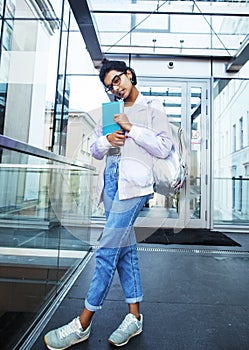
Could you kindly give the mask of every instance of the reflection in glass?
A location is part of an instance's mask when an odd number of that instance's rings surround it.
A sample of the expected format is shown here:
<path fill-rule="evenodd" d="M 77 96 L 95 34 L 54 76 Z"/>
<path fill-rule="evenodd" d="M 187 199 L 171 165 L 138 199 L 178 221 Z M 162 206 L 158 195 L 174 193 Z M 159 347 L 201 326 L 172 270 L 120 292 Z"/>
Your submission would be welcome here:
<path fill-rule="evenodd" d="M 192 219 L 199 219 L 201 216 L 201 154 L 201 119 L 202 115 L 201 104 L 201 88 L 193 88 L 192 86 L 191 91 L 191 153 L 191 167 L 189 176 L 190 178 L 190 210 Z"/>
<path fill-rule="evenodd" d="M 26 141 L 41 148 L 51 150 L 51 131 L 48 126 L 48 121 L 53 113 L 55 94 L 58 59 L 59 39 L 59 21 L 57 17 L 60 13 L 56 14 L 51 6 L 44 8 L 45 2 L 40 5 L 44 11 L 40 12 L 37 6 L 35 10 L 27 1 L 7 1 L 3 23 L 1 43 L 0 85 L 1 89 L 0 114 L 1 119 L 0 132 L 17 140 Z M 22 19 L 17 19 L 18 16 L 22 16 Z"/>
<path fill-rule="evenodd" d="M 236 225 L 248 226 L 249 222 L 249 102 L 248 98 L 249 90 L 249 81 L 240 79 L 217 79 L 214 84 L 214 121 L 213 126 L 214 150 L 213 154 L 214 174 L 214 225 Z"/>

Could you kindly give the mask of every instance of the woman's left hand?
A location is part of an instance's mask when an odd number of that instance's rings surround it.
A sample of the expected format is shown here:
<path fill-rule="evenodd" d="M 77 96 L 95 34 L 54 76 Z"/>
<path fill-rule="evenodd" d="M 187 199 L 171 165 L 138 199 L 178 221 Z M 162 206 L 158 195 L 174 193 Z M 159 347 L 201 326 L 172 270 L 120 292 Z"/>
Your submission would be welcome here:
<path fill-rule="evenodd" d="M 121 126 L 121 128 L 129 132 L 131 130 L 132 124 L 129 120 L 126 114 L 124 113 L 120 113 L 122 114 L 115 114 L 114 117 L 114 121 Z"/>

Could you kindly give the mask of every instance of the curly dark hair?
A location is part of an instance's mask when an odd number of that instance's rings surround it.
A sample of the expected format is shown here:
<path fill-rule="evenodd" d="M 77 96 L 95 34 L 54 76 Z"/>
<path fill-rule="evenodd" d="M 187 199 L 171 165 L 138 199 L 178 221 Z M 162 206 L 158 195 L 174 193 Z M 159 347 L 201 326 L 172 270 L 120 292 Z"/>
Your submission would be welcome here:
<path fill-rule="evenodd" d="M 111 70 L 115 70 L 119 72 L 125 72 L 129 69 L 131 71 L 132 75 L 132 84 L 135 85 L 137 84 L 137 78 L 135 72 L 132 68 L 128 67 L 124 61 L 119 61 L 103 59 L 102 64 L 102 66 L 100 70 L 99 77 L 102 83 L 104 84 L 104 81 L 106 74 L 110 72 Z"/>

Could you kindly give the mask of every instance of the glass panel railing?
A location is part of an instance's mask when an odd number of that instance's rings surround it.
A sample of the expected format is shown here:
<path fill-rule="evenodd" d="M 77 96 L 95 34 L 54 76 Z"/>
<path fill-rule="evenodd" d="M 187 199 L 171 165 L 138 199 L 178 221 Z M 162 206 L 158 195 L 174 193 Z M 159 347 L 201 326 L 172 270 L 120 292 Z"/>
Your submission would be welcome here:
<path fill-rule="evenodd" d="M 5 350 L 14 349 L 16 345 L 24 335 L 26 331 L 58 293 L 74 271 L 91 249 L 90 240 L 91 198 L 90 193 L 94 170 L 91 166 L 85 166 L 77 163 L 70 163 L 67 159 L 12 140 L 0 135 L 1 156 L 0 171 L 0 271 L 0 314 L 1 329 L 0 334 L 0 349 Z M 11 328 L 11 334 L 8 333 Z"/>

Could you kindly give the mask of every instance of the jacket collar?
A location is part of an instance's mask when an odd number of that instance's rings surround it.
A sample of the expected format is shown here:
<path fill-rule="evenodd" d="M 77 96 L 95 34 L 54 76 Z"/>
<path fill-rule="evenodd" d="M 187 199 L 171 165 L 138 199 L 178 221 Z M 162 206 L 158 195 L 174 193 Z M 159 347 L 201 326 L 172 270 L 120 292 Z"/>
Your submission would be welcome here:
<path fill-rule="evenodd" d="M 135 104 L 145 104 L 143 105 L 147 104 L 153 100 L 151 98 L 147 98 L 139 92 L 139 93 L 134 103 Z"/>

